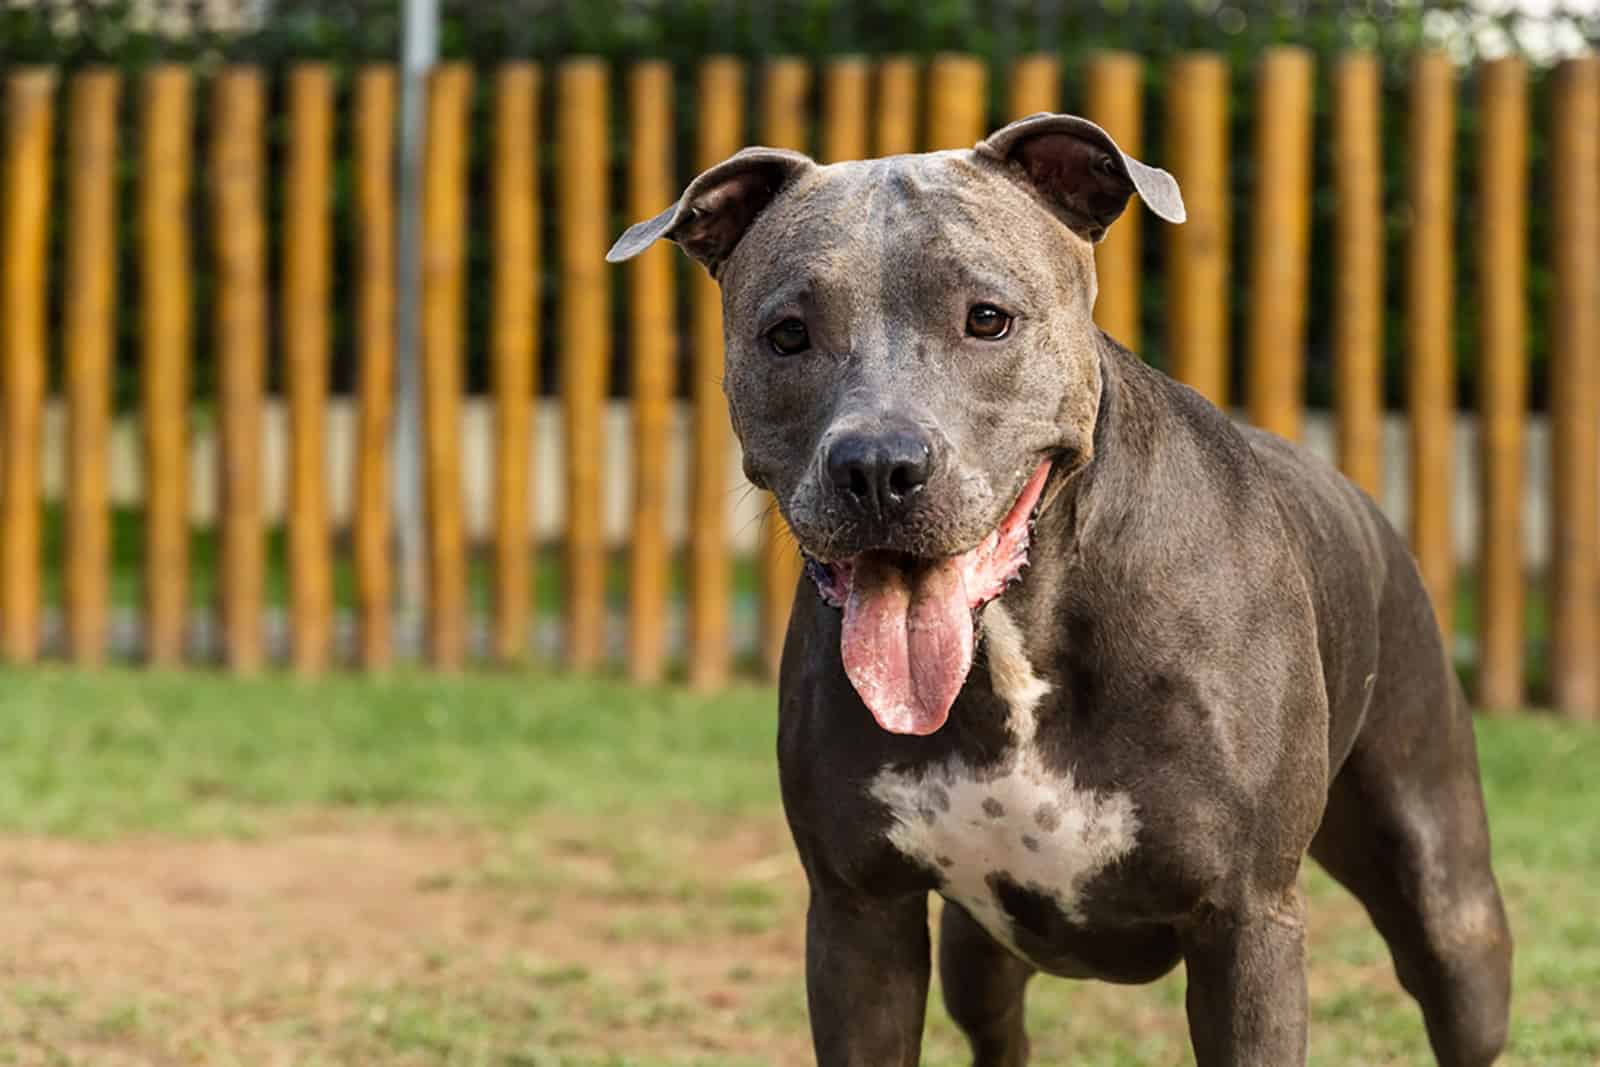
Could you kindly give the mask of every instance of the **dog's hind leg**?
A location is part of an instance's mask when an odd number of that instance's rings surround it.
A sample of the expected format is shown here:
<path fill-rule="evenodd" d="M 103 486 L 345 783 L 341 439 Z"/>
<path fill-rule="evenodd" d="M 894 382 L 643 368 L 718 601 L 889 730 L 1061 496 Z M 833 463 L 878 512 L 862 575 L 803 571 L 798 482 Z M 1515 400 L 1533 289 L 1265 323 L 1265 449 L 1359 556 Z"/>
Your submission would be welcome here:
<path fill-rule="evenodd" d="M 959 903 L 946 902 L 941 920 L 939 952 L 940 979 L 947 1010 L 972 1045 L 975 1067 L 1022 1067 L 1028 1060 L 1028 1045 L 1024 1023 L 1024 989 L 1035 970 L 993 940 Z"/>
<path fill-rule="evenodd" d="M 1454 678 L 1445 669 L 1425 680 L 1412 662 L 1377 687 L 1369 719 L 1333 785 L 1324 821 L 1311 850 L 1313 857 L 1360 899 L 1390 948 L 1399 982 L 1421 1005 L 1434 1054 L 1441 1067 L 1486 1067 L 1498 1057 L 1506 1038 L 1511 977 L 1511 937 L 1490 861 L 1490 847 L 1470 714 Z M 1385 666 L 1394 671 L 1395 656 L 1387 654 Z"/>

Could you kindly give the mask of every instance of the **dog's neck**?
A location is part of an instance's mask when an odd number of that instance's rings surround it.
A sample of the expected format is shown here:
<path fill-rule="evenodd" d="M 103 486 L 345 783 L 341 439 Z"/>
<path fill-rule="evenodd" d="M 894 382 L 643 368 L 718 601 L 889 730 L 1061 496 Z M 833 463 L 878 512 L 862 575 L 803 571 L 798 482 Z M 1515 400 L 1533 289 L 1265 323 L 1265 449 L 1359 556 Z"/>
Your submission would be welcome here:
<path fill-rule="evenodd" d="M 1075 551 L 1087 538 L 1092 527 L 1117 527 L 1137 497 L 1140 468 L 1152 461 L 1154 435 L 1135 431 L 1150 418 L 1144 407 L 1161 406 L 1149 379 L 1156 373 L 1103 332 L 1097 334 L 1100 392 L 1094 429 L 1092 455 L 1079 469 L 1059 475 L 1063 484 L 1046 487 L 1047 506 L 1042 509 L 1032 537 L 1036 553 L 1064 556 Z"/>

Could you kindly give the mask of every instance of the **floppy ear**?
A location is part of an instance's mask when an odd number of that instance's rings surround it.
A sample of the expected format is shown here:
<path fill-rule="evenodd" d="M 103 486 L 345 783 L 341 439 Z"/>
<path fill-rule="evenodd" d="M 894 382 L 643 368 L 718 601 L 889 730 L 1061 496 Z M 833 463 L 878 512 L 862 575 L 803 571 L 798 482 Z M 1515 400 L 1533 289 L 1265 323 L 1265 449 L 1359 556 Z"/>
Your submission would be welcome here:
<path fill-rule="evenodd" d="M 638 255 L 663 236 L 676 242 L 714 277 L 758 214 L 801 172 L 815 165 L 808 157 L 792 151 L 758 147 L 745 149 L 695 178 L 677 202 L 652 219 L 635 224 L 625 231 L 607 254 L 607 262 L 620 262 Z"/>
<path fill-rule="evenodd" d="M 1040 113 L 1001 128 L 976 146 L 977 154 L 1016 168 L 1037 193 L 1059 210 L 1070 228 L 1090 241 L 1099 241 L 1125 208 L 1129 196 L 1137 192 L 1154 214 L 1171 223 L 1181 223 L 1187 217 L 1177 182 L 1167 171 L 1148 166 L 1122 152 L 1108 133 L 1087 119 L 1071 115 Z"/>

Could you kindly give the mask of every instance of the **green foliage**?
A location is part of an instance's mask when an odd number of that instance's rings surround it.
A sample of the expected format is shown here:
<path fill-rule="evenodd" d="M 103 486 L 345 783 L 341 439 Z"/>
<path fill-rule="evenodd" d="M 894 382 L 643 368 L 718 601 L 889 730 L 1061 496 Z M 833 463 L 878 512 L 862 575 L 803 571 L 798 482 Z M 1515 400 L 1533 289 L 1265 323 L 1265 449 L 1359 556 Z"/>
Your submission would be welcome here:
<path fill-rule="evenodd" d="M 672 687 L 639 688 L 611 681 L 518 673 L 447 679 L 413 672 L 300 681 L 282 675 L 245 680 L 201 672 L 0 670 L 0 832 L 101 836 L 140 832 L 199 834 L 246 832 L 276 812 L 310 809 L 450 811 L 462 816 L 519 819 L 551 807 L 583 816 L 670 806 L 740 816 L 776 810 L 777 786 L 771 763 L 771 691 L 736 685 L 712 700 Z"/>
<path fill-rule="evenodd" d="M 752 63 L 746 98 L 746 141 L 759 141 L 759 62 L 772 55 L 970 52 L 990 61 L 990 125 L 1005 121 L 1003 70 L 1015 55 L 1051 50 L 1063 59 L 1063 107 L 1079 106 L 1085 62 L 1096 49 L 1121 47 L 1146 56 L 1146 155 L 1160 161 L 1164 61 L 1187 49 L 1215 49 L 1230 61 L 1233 230 L 1232 312 L 1236 375 L 1240 370 L 1249 302 L 1254 74 L 1262 49 L 1288 43 L 1312 49 L 1323 61 L 1316 103 L 1315 176 L 1307 346 L 1309 401 L 1323 406 L 1331 395 L 1333 196 L 1327 59 L 1350 47 L 1375 49 L 1385 60 L 1383 116 L 1387 252 L 1386 395 L 1392 405 L 1402 400 L 1407 84 L 1409 55 L 1419 46 L 1444 48 L 1466 64 L 1480 49 L 1539 40 L 1522 15 L 1480 15 L 1464 3 L 1394 0 L 1236 0 L 1101 0 L 1097 3 L 955 0 L 509 0 L 495 3 L 442 0 L 441 54 L 473 63 L 479 70 L 472 113 L 467 329 L 469 387 L 487 387 L 492 220 L 487 213 L 492 66 L 507 59 L 530 58 L 551 64 L 579 52 L 614 60 L 612 203 L 620 204 L 628 156 L 623 103 L 625 65 L 642 56 L 661 57 L 675 63 L 678 177 L 686 183 L 696 168 L 695 63 L 710 52 L 740 55 Z M 90 64 L 112 64 L 132 73 L 159 60 L 189 63 L 200 73 L 193 207 L 197 398 L 213 395 L 216 354 L 211 343 L 211 246 L 203 163 L 207 139 L 206 76 L 225 63 L 248 61 L 270 71 L 268 161 L 276 176 L 283 157 L 282 73 L 295 60 L 332 61 L 340 77 L 341 120 L 332 206 L 336 224 L 334 386 L 348 390 L 356 376 L 353 329 L 354 223 L 347 106 L 355 67 L 397 56 L 401 30 L 396 0 L 272 0 L 260 25 L 217 22 L 210 4 L 184 0 L 157 6 L 182 17 L 140 22 L 133 0 L 77 0 L 68 4 L 0 5 L 0 63 L 52 62 L 65 72 Z M 1458 101 L 1456 319 L 1460 400 L 1468 404 L 1475 393 L 1475 194 L 1477 103 L 1469 69 Z M 1529 299 L 1534 402 L 1543 406 L 1552 233 L 1546 210 L 1549 107 L 1546 72 L 1534 70 Z M 138 358 L 136 226 L 137 86 L 129 85 L 123 119 L 119 404 L 131 404 Z M 1145 226 L 1143 313 L 1146 357 L 1163 364 L 1162 231 Z M 545 221 L 543 388 L 552 389 L 559 353 L 556 212 L 547 207 Z M 542 179 L 550 202 L 556 157 L 553 79 L 544 95 Z M 1600 40 L 1600 13 L 1551 15 L 1545 22 L 1578 39 Z M 625 289 L 619 275 L 612 382 L 626 390 Z M 65 166 L 58 166 L 52 262 L 63 262 Z M 274 182 L 268 196 L 269 234 L 279 235 L 280 193 Z M 52 316 L 59 323 L 64 278 L 52 271 Z M 270 247 L 269 287 L 276 307 L 278 247 Z M 614 228 L 630 222 L 618 208 Z"/>

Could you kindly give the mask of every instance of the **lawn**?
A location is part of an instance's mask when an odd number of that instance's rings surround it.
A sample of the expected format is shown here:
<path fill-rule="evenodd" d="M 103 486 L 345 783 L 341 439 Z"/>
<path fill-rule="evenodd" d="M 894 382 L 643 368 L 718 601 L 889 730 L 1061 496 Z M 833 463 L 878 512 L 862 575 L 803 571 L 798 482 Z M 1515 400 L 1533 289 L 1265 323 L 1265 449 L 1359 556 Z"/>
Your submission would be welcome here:
<path fill-rule="evenodd" d="M 545 1067 L 796 1065 L 809 1062 L 801 981 L 803 885 L 776 806 L 772 691 L 749 686 L 714 699 L 614 682 L 514 674 L 304 682 L 276 676 L 242 683 L 207 674 L 0 672 L 0 1064 L 446 1064 Z M 1591 783 L 1600 759 L 1600 732 L 1536 718 L 1479 723 L 1497 855 L 1519 945 L 1512 1065 L 1591 1065 L 1600 1060 L 1600 812 Z M 1357 905 L 1314 870 L 1308 876 L 1315 1064 L 1428 1064 L 1421 1026 Z M 1029 1001 L 1038 1064 L 1129 1065 L 1186 1063 L 1181 973 L 1145 989 L 1041 980 Z M 925 1063 L 945 1067 L 967 1062 L 934 991 Z"/>

